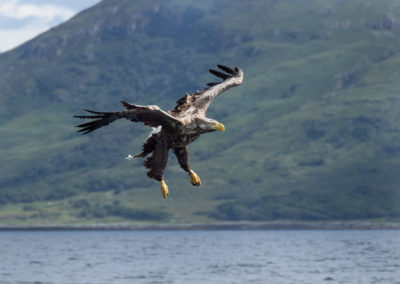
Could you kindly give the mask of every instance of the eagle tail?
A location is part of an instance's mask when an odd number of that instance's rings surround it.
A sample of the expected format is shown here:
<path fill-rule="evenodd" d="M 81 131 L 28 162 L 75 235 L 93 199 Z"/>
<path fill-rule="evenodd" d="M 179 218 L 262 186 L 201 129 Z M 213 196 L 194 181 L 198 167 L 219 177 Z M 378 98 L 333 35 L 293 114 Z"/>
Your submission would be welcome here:
<path fill-rule="evenodd" d="M 152 155 L 145 160 L 143 164 L 143 165 L 150 170 L 147 173 L 148 177 L 155 179 L 159 181 L 162 181 L 164 176 L 164 170 L 166 166 L 168 158 L 168 144 L 165 138 L 166 137 L 159 137 L 159 138 L 156 142 L 152 151 Z"/>
<path fill-rule="evenodd" d="M 83 134 L 87 134 L 97 129 L 107 125 L 116 120 L 120 118 L 121 118 L 120 112 L 99 112 L 86 109 L 84 110 L 94 115 L 77 115 L 73 116 L 76 118 L 85 119 L 96 119 L 89 122 L 77 125 L 80 129 L 78 132 L 83 132 Z"/>

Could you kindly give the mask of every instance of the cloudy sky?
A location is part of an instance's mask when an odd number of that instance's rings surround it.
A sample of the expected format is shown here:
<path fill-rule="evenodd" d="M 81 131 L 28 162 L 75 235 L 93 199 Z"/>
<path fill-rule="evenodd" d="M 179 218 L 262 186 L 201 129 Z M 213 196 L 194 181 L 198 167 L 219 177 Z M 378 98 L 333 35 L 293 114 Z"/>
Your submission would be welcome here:
<path fill-rule="evenodd" d="M 99 0 L 0 0 L 0 52 L 8 51 L 54 26 L 55 26 L 67 20 L 79 12 L 101 1 Z"/>

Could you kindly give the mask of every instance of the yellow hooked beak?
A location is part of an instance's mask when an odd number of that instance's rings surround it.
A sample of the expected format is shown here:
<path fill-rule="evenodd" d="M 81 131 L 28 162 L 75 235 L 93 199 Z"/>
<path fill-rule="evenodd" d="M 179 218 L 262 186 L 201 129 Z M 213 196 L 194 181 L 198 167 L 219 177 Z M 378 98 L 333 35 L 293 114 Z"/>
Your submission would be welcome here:
<path fill-rule="evenodd" d="M 222 132 L 226 131 L 225 130 L 225 128 L 223 124 L 219 123 L 218 123 L 214 125 L 213 128 Z"/>

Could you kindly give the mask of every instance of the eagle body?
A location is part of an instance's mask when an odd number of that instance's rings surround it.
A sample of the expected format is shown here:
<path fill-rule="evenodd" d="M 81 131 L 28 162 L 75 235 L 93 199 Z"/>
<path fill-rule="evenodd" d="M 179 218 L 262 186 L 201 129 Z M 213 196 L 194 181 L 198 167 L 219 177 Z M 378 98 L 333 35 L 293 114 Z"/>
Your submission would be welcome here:
<path fill-rule="evenodd" d="M 84 119 L 92 119 L 92 121 L 78 125 L 80 132 L 87 134 L 116 120 L 123 118 L 136 122 L 141 122 L 153 128 L 149 136 L 143 145 L 142 152 L 135 156 L 135 158 L 146 158 L 143 164 L 148 169 L 147 176 L 161 182 L 161 191 L 164 198 L 168 195 L 168 188 L 164 180 L 164 170 L 167 163 L 169 149 L 174 152 L 182 169 L 190 174 L 190 181 L 193 185 L 198 186 L 202 183 L 197 175 L 190 167 L 188 145 L 195 141 L 202 134 L 219 130 L 224 132 L 225 128 L 223 124 L 215 120 L 206 117 L 207 108 L 214 98 L 229 88 L 240 85 L 243 80 L 243 71 L 237 67 L 233 69 L 222 65 L 217 65 L 223 72 L 210 69 L 209 71 L 214 75 L 224 80 L 222 82 L 208 83 L 208 88 L 198 91 L 193 94 L 187 94 L 177 101 L 175 109 L 165 112 L 155 105 L 144 106 L 132 104 L 122 101 L 125 110 L 117 112 L 99 112 L 90 110 L 86 110 L 91 115 L 78 115 L 73 117 Z"/>

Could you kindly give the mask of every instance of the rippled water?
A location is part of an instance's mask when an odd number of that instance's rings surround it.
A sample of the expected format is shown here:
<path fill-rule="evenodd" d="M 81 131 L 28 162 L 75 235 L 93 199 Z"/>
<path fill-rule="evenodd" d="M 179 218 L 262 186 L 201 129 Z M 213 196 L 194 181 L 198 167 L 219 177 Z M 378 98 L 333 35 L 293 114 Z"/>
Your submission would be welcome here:
<path fill-rule="evenodd" d="M 67 231 L 49 232 L 27 231 L 25 232 L 0 232 L 0 283 L 392 283 L 400 283 L 400 231 L 141 231 Z"/>

